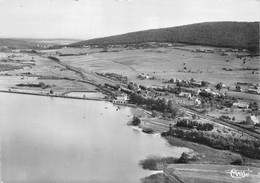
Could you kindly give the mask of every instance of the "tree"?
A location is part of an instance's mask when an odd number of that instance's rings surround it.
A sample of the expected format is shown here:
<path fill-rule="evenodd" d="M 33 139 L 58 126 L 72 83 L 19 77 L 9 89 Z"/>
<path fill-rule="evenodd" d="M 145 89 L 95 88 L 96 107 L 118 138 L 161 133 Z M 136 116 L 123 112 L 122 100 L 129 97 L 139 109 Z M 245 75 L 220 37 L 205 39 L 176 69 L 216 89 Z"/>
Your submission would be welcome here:
<path fill-rule="evenodd" d="M 253 111 L 258 111 L 259 109 L 259 104 L 256 102 L 251 102 L 253 103 L 249 103 L 249 108 Z"/>
<path fill-rule="evenodd" d="M 171 118 L 174 119 L 178 116 L 179 112 L 179 108 L 175 107 L 176 108 L 172 108 L 171 113 Z"/>
<path fill-rule="evenodd" d="M 192 114 L 192 118 L 194 121 L 197 117 L 197 115 L 196 114 Z"/>
<path fill-rule="evenodd" d="M 53 94 L 55 92 L 52 90 L 50 90 L 50 94 Z"/>
<path fill-rule="evenodd" d="M 232 121 L 235 121 L 235 117 L 234 118 L 233 116 Z"/>
<path fill-rule="evenodd" d="M 218 83 L 216 86 L 216 89 L 220 91 L 222 88 L 222 83 Z"/>
<path fill-rule="evenodd" d="M 243 165 L 244 164 L 242 159 L 237 159 L 234 161 L 230 163 L 233 165 Z"/>
<path fill-rule="evenodd" d="M 189 161 L 188 156 L 189 155 L 183 152 L 181 156 L 178 160 L 178 161 L 176 162 L 181 163 L 187 164 Z"/>
<path fill-rule="evenodd" d="M 152 116 L 155 117 L 158 115 L 156 111 L 154 109 L 152 112 Z"/>
<path fill-rule="evenodd" d="M 208 87 L 209 83 L 205 81 L 202 81 L 201 84 L 202 87 Z"/>

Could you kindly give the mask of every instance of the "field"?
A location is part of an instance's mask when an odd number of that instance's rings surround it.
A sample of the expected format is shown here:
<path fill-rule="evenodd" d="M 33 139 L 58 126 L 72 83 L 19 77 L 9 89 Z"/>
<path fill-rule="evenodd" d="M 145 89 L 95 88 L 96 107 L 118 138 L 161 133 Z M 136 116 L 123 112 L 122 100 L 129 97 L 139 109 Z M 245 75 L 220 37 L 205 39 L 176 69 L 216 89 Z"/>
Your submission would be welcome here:
<path fill-rule="evenodd" d="M 156 51 L 161 49 L 154 50 L 149 49 L 129 50 L 119 52 L 99 53 L 94 53 L 90 55 L 60 57 L 61 60 L 66 63 L 89 70 L 97 72 L 114 72 L 128 76 L 131 81 L 135 81 L 139 83 L 144 83 L 152 85 L 162 83 L 160 82 L 171 78 L 188 79 L 193 78 L 200 81 L 205 80 L 209 81 L 212 85 L 216 85 L 218 82 L 222 82 L 227 85 L 234 87 L 235 82 L 244 82 L 259 83 L 259 74 L 252 74 L 252 71 L 248 70 L 247 71 L 243 70 L 239 71 L 237 70 L 245 67 L 254 68 L 259 68 L 259 57 L 248 58 L 244 64 L 243 60 L 236 58 L 236 53 L 232 53 L 228 56 L 222 56 L 218 53 L 207 53 L 195 52 L 171 48 L 166 48 L 161 52 Z M 137 76 L 142 73 L 152 75 L 159 79 L 155 81 L 141 81 L 136 79 Z M 187 70 L 192 70 L 189 72 L 178 72 L 183 70 L 185 66 Z M 222 68 L 229 68 L 234 71 L 226 71 Z M 195 45 L 192 49 L 196 49 Z M 75 53 L 75 50 L 71 51 Z M 80 51 L 84 53 L 84 50 Z M 92 50 L 88 50 L 89 53 Z"/>
<path fill-rule="evenodd" d="M 169 166 L 168 167 L 167 173 L 176 175 L 177 176 L 184 182 L 190 183 L 195 182 L 206 183 L 210 182 L 214 183 L 221 182 L 227 182 L 234 183 L 238 182 L 249 183 L 257 183 L 259 180 L 259 173 L 260 169 L 258 168 L 249 168 L 245 166 L 241 166 L 217 165 L 193 165 L 189 164 L 189 165 L 182 164 L 178 165 L 174 164 Z M 241 170 L 245 172 L 245 173 L 249 175 L 245 177 L 238 177 L 238 176 L 234 178 L 229 173 L 232 169 L 237 171 Z"/>
<path fill-rule="evenodd" d="M 95 86 L 84 83 L 79 82 L 75 81 L 81 77 L 76 73 L 67 69 L 64 67 L 46 58 L 36 55 L 28 53 L 0 53 L 0 64 L 1 68 L 0 77 L 1 89 L 5 90 L 8 89 L 13 89 L 34 90 L 46 92 L 49 92 L 51 89 L 61 94 L 70 91 L 93 91 L 97 88 Z M 42 82 L 51 87 L 45 89 L 41 88 L 21 87 L 15 86 L 18 84 L 39 84 L 37 83 Z M 26 65 L 23 63 L 27 63 L 33 59 L 34 63 L 30 65 Z M 2 65 L 8 65 L 6 64 L 14 66 L 12 67 L 2 67 Z M 6 62 L 7 58 L 9 58 L 8 62 Z"/>

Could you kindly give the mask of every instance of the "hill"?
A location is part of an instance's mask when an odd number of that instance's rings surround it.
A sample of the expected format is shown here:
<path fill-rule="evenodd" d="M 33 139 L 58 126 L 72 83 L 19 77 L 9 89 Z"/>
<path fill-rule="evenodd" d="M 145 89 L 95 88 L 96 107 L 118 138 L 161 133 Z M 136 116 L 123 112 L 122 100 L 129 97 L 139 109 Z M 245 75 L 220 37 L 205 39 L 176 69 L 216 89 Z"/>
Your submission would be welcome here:
<path fill-rule="evenodd" d="M 8 48 L 15 49 L 22 49 L 37 48 L 37 43 L 33 42 L 25 41 L 26 40 L 13 39 L 5 38 L 1 38 L 0 41 L 0 48 L 3 47 L 7 46 Z"/>
<path fill-rule="evenodd" d="M 244 48 L 248 48 L 252 50 L 259 50 L 259 22 L 208 22 L 204 23 L 200 23 L 187 25 L 168 28 L 156 29 L 135 32 L 119 35 L 101 38 L 87 40 L 72 44 L 69 46 L 75 46 L 92 45 L 97 44 L 97 45 L 120 44 L 126 44 L 148 42 L 165 42 L 180 43 L 193 44 L 214 46 L 225 47 Z"/>

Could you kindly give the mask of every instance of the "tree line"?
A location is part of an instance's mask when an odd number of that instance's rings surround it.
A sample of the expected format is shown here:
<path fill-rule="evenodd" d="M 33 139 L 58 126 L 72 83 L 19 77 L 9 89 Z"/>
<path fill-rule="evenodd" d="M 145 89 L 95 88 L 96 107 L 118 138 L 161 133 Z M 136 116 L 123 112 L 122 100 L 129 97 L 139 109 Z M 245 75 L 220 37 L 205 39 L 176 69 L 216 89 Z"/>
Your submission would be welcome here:
<path fill-rule="evenodd" d="M 178 128 L 171 128 L 166 132 L 164 132 L 160 135 L 165 136 L 170 136 L 180 138 L 194 142 L 206 145 L 211 147 L 214 148 L 222 150 L 229 150 L 234 152 L 239 153 L 244 156 L 247 157 L 255 159 L 260 159 L 260 141 L 254 140 L 237 138 L 231 137 L 227 137 L 219 134 L 209 133 L 201 131 L 193 130 L 186 130 Z"/>
<path fill-rule="evenodd" d="M 214 128 L 212 124 L 208 123 L 200 123 L 196 121 L 181 119 L 182 120 L 178 120 L 176 124 L 176 127 L 181 127 L 193 129 L 195 128 L 200 131 L 210 131 L 214 129 L 212 128 Z"/>

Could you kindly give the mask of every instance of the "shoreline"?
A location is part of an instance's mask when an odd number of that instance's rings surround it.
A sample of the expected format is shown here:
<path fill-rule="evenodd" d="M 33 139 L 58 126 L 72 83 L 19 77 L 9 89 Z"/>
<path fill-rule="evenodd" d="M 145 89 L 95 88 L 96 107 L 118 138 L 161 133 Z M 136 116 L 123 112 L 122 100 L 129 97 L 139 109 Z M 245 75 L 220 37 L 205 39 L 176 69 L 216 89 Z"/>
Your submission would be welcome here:
<path fill-rule="evenodd" d="M 177 138 L 166 138 L 164 137 L 169 145 L 172 146 L 186 147 L 192 150 L 196 153 L 199 153 L 199 159 L 195 161 L 191 161 L 191 163 L 186 165 L 188 165 L 201 164 L 206 166 L 215 165 L 228 165 L 233 166 L 229 164 L 237 157 L 241 155 L 233 153 L 229 151 L 224 151 L 211 148 L 207 146 Z M 72 97 L 56 95 L 46 94 L 37 93 L 21 91 L 8 91 L 0 90 L 1 93 L 19 94 L 30 95 L 40 96 L 51 97 L 74 99 L 102 101 L 108 101 L 110 100 L 102 99 L 85 98 L 79 97 Z M 167 178 L 171 177 L 172 175 L 165 174 L 165 171 L 166 171 L 170 171 L 168 167 L 172 168 L 175 164 L 166 164 L 165 170 L 160 169 L 156 170 L 151 170 L 151 175 L 147 177 L 143 178 L 145 179 L 151 177 L 164 176 Z M 142 124 L 137 126 L 140 130 L 141 132 L 146 133 L 142 130 L 148 129 Z M 151 114 L 147 111 L 139 107 L 136 107 L 136 109 L 148 114 Z M 260 167 L 260 165 L 256 166 L 252 166 L 250 163 L 245 166 L 252 167 Z M 164 121 L 161 119 L 155 118 L 159 121 Z M 164 124 L 166 123 L 160 122 L 165 125 L 165 127 L 169 125 Z M 148 117 L 146 122 L 151 120 Z M 158 126 L 158 123 L 154 123 L 155 126 Z M 171 157 L 161 157 L 164 158 L 173 158 Z M 209 154 L 213 154 L 213 156 L 209 156 Z M 128 107 L 132 107 L 130 106 L 125 106 Z M 210 160 L 208 159 L 213 158 Z M 156 132 L 156 130 L 153 131 Z M 160 137 L 162 137 L 161 134 Z M 149 122 L 152 123 L 154 122 Z M 222 158 L 225 157 L 224 159 Z M 228 159 L 229 161 L 226 160 Z"/>
<path fill-rule="evenodd" d="M 96 98 L 90 98 L 84 97 L 86 98 L 81 97 L 77 97 L 69 96 L 60 95 L 45 93 L 35 93 L 31 92 L 19 91 L 15 91 L 11 90 L 11 91 L 0 90 L 0 93 L 18 94 L 29 95 L 39 96 L 48 97 L 53 97 L 60 98 L 71 99 L 86 100 L 104 101 L 109 101 L 108 99 Z"/>

